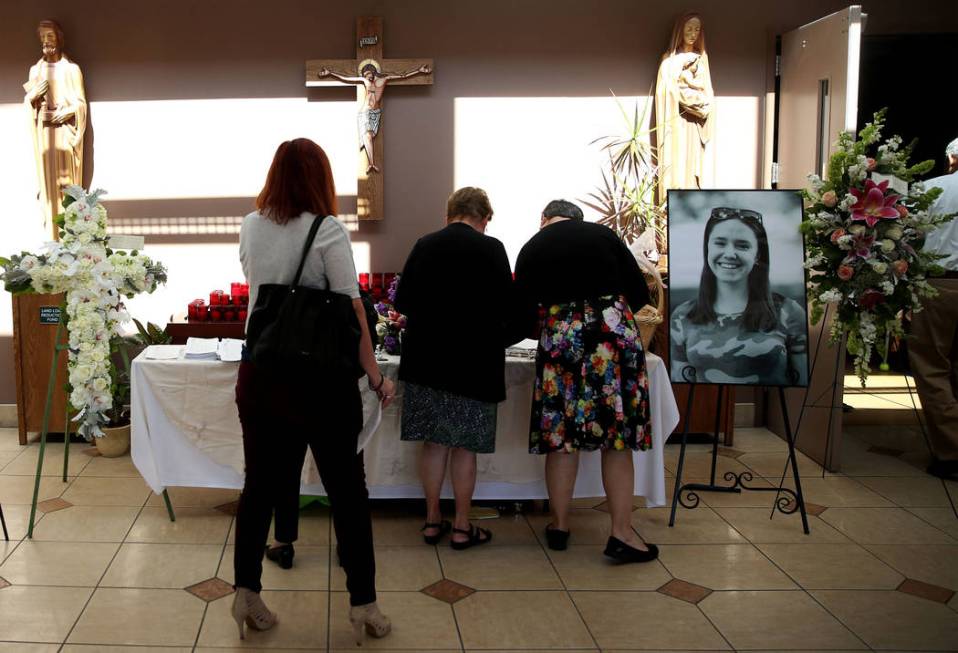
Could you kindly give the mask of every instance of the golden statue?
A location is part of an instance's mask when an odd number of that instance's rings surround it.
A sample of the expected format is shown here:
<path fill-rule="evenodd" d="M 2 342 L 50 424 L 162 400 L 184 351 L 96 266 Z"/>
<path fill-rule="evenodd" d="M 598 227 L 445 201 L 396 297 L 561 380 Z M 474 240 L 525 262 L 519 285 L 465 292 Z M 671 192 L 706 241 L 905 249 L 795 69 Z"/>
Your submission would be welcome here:
<path fill-rule="evenodd" d="M 63 54 L 64 36 L 62 29 L 54 20 L 44 20 L 39 23 L 37 30 L 42 49 L 42 58 L 30 68 L 29 79 L 23 86 L 26 92 L 24 103 L 28 111 L 39 185 L 39 196 L 44 218 L 44 226 L 48 225 L 61 210 L 62 190 L 70 184 L 82 185 L 83 139 L 87 121 L 87 107 L 81 70 Z"/>
<path fill-rule="evenodd" d="M 688 189 L 707 188 L 712 182 L 712 165 L 708 156 L 714 132 L 714 97 L 705 45 L 705 37 L 701 19 L 696 13 L 682 15 L 675 23 L 669 49 L 663 56 L 658 73 L 655 92 L 660 198 L 664 200 L 668 189 Z"/>

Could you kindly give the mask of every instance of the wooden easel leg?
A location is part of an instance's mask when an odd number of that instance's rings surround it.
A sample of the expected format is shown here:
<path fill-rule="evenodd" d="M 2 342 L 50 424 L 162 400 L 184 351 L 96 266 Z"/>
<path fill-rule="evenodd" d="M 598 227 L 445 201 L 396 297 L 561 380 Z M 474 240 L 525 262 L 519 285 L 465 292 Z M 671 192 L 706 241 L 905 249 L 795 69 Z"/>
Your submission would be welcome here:
<path fill-rule="evenodd" d="M 796 498 L 801 516 L 803 525 L 803 530 L 806 535 L 810 534 L 806 510 L 794 445 L 794 440 L 790 425 L 784 388 L 780 386 L 778 389 L 780 402 L 782 409 L 783 422 L 785 430 L 789 453 L 788 458 L 792 468 L 795 485 L 795 490 Z"/>
<path fill-rule="evenodd" d="M 9 536 L 2 508 L 2 505 L 0 505 L 0 525 L 2 525 L 2 529 L 5 541 L 9 541 Z"/>
<path fill-rule="evenodd" d="M 681 441 L 680 454 L 676 472 L 675 483 L 669 523 L 670 528 L 674 526 L 676 511 L 682 484 L 682 475 L 687 443 L 687 437 L 689 429 L 691 417 L 691 411 L 695 388 L 695 384 L 691 384 L 689 389 Z"/>
<path fill-rule="evenodd" d="M 28 527 L 27 537 L 32 539 L 44 458 L 46 441 L 49 425 L 50 414 L 52 410 L 53 391 L 56 377 L 57 363 L 59 352 L 58 345 L 63 328 L 62 319 L 58 324 L 54 343 L 53 354 L 45 404 L 35 482 Z"/>
<path fill-rule="evenodd" d="M 171 522 L 175 522 L 176 519 L 173 507 L 167 491 L 165 488 L 162 493 L 162 494 L 169 517 Z"/>

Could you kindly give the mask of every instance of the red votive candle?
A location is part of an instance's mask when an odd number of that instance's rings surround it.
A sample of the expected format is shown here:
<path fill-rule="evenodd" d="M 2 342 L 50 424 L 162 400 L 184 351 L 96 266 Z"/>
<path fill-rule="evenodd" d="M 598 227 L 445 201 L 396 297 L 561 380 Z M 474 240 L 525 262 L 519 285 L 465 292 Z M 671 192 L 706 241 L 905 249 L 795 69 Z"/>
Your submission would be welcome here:
<path fill-rule="evenodd" d="M 210 293 L 209 302 L 211 306 L 220 305 L 224 303 L 224 290 L 215 290 Z"/>
<path fill-rule="evenodd" d="M 361 289 L 368 292 L 370 288 L 370 273 L 359 273 L 359 284 Z"/>
<path fill-rule="evenodd" d="M 246 309 L 240 309 L 238 312 L 238 321 L 243 322 L 245 323 L 248 314 Z"/>

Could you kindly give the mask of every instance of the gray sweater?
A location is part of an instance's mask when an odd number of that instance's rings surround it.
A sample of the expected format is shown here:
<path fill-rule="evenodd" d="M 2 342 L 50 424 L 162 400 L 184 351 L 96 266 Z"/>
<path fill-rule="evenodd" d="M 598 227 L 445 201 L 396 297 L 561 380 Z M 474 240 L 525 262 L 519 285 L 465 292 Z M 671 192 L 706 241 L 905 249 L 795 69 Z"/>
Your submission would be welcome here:
<path fill-rule="evenodd" d="M 288 284 L 292 283 L 314 215 L 306 212 L 282 226 L 265 218 L 257 211 L 244 217 L 240 235 L 240 260 L 243 272 L 250 287 L 250 307 L 255 306 L 259 285 L 267 283 Z M 343 223 L 332 215 L 325 219 L 317 232 L 310 253 L 307 257 L 300 282 L 304 286 L 337 292 L 355 299 L 360 296 L 348 230 Z"/>

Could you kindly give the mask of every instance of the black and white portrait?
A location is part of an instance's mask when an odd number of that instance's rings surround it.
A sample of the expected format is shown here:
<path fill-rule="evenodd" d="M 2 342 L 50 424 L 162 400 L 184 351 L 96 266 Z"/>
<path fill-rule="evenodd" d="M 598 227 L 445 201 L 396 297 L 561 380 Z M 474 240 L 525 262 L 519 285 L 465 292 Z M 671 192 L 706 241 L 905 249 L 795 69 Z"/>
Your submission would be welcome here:
<path fill-rule="evenodd" d="M 808 381 L 808 335 L 803 242 L 799 229 L 803 214 L 802 200 L 797 192 L 781 190 L 736 191 L 726 190 L 670 190 L 668 194 L 670 371 L 673 382 L 770 386 L 806 386 Z"/>

